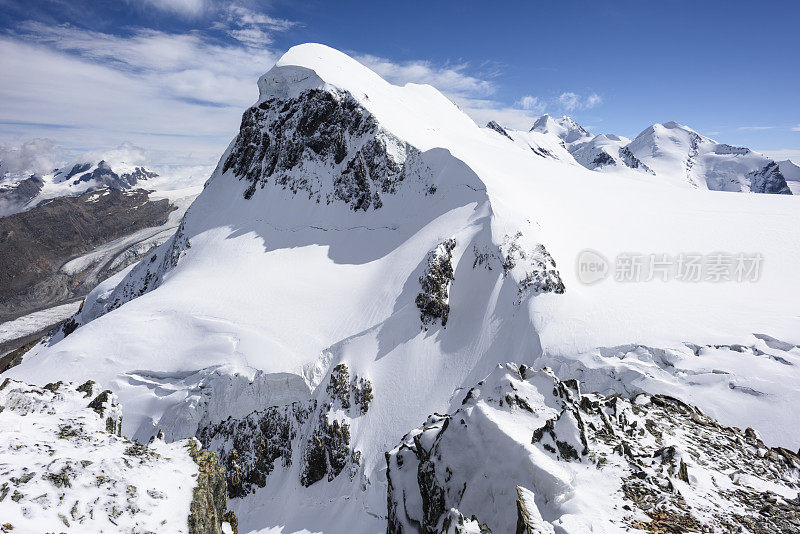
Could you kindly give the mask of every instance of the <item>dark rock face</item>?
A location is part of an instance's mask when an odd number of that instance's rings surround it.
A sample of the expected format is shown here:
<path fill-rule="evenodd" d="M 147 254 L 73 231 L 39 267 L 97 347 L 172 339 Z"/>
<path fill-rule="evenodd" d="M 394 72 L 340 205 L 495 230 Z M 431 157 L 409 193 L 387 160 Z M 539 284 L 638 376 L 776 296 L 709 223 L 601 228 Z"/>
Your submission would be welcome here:
<path fill-rule="evenodd" d="M 595 168 L 605 166 L 616 166 L 616 163 L 612 156 L 604 151 L 600 151 L 591 163 L 591 168 Z"/>
<path fill-rule="evenodd" d="M 230 419 L 220 423 L 201 428 L 198 432 L 198 437 L 206 448 L 219 451 L 221 462 L 228 470 L 228 497 L 239 498 L 267 485 L 270 474 L 277 468 L 287 468 L 299 461 L 301 485 L 308 486 L 324 479 L 331 481 L 348 468 L 351 480 L 357 475 L 362 455 L 351 447 L 348 420 L 366 414 L 373 397 L 372 385 L 366 378 L 351 375 L 345 364 L 339 364 L 332 368 L 328 382 L 312 400 L 281 406 L 275 406 L 255 412 L 240 420 Z M 333 412 L 343 412 L 346 417 L 342 420 L 330 417 Z"/>
<path fill-rule="evenodd" d="M 83 182 L 88 182 L 92 181 L 96 182 L 96 188 L 103 187 L 109 187 L 113 189 L 128 189 L 134 186 L 140 181 L 158 177 L 157 173 L 149 171 L 142 167 L 136 167 L 131 173 L 124 173 L 120 175 L 113 171 L 106 161 L 101 160 L 94 171 L 82 175 L 73 181 L 73 185 L 77 185 Z M 66 176 L 67 179 L 83 171 L 79 169 L 79 165 L 75 165 Z M 88 169 L 90 165 L 84 163 L 83 170 Z"/>
<path fill-rule="evenodd" d="M 630 149 L 626 146 L 619 149 L 619 155 L 625 165 L 628 167 L 641 170 L 650 174 L 656 174 L 648 166 L 643 163 L 634 155 Z"/>
<path fill-rule="evenodd" d="M 243 197 L 250 199 L 258 187 L 276 186 L 327 204 L 337 201 L 345 202 L 354 212 L 379 209 L 383 205 L 382 197 L 396 193 L 398 186 L 411 175 L 422 181 L 426 194 L 434 194 L 435 188 L 424 184 L 431 179 L 431 171 L 421 162 L 418 150 L 381 129 L 371 114 L 347 93 L 318 90 L 309 90 L 294 99 L 285 100 L 271 99 L 250 108 L 244 113 L 239 133 L 222 169 L 249 183 Z"/>
<path fill-rule="evenodd" d="M 72 166 L 68 172 L 63 177 L 59 176 L 64 172 L 64 168 L 60 172 L 56 174 L 56 179 L 60 181 L 64 181 L 80 173 L 82 173 L 88 170 L 92 167 L 92 164 L 87 162 L 88 163 L 79 163 Z"/>
<path fill-rule="evenodd" d="M 554 159 L 558 159 L 552 152 L 544 148 L 540 147 L 532 147 L 531 145 L 531 150 L 536 154 L 541 157 Z"/>
<path fill-rule="evenodd" d="M 122 421 L 121 410 L 116 396 L 109 390 L 105 390 L 96 397 L 88 404 L 88 408 L 93 409 L 101 418 L 105 418 L 107 432 L 114 435 L 121 436 Z M 88 385 L 90 390 L 93 385 Z M 85 386 L 84 389 L 79 391 L 85 391 Z"/>
<path fill-rule="evenodd" d="M 419 279 L 421 290 L 414 301 L 420 310 L 423 328 L 440 320 L 442 327 L 446 326 L 450 309 L 448 301 L 450 284 L 454 279 L 454 275 L 452 263 L 452 252 L 456 245 L 456 240 L 451 238 L 439 244 L 436 249 L 430 252 L 426 259 L 426 267 L 424 273 Z"/>
<path fill-rule="evenodd" d="M 499 133 L 504 136 L 510 140 L 513 140 L 508 134 L 505 129 L 496 122 L 494 121 L 489 121 L 491 122 L 487 123 L 486 127 L 491 129 Z"/>
<path fill-rule="evenodd" d="M 164 224 L 173 208 L 167 200 L 150 201 L 147 192 L 142 190 L 122 191 L 110 189 L 103 193 L 89 193 L 76 197 L 61 197 L 22 213 L 0 218 L 0 321 L 47 306 L 51 306 L 85 294 L 90 288 L 79 287 L 85 273 L 68 275 L 58 270 L 65 262 L 110 241 L 144 228 Z"/>
<path fill-rule="evenodd" d="M 750 190 L 755 193 L 782 194 L 792 194 L 790 189 L 787 184 L 785 179 L 778 166 L 774 161 L 771 161 L 762 169 L 747 174 L 751 181 Z"/>

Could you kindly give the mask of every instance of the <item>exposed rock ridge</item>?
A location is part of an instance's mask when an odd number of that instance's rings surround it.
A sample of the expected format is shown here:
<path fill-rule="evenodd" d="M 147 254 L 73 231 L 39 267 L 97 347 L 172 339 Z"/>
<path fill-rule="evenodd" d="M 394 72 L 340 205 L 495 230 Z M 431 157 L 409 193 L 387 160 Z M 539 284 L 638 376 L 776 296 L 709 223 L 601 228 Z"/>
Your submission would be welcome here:
<path fill-rule="evenodd" d="M 289 469 L 295 466 L 301 485 L 308 486 L 324 479 L 331 481 L 345 471 L 352 480 L 360 471 L 361 453 L 352 447 L 349 421 L 367 414 L 373 396 L 372 385 L 368 379 L 352 375 L 344 363 L 333 366 L 327 383 L 319 388 L 314 398 L 308 401 L 270 407 L 253 413 L 242 419 L 231 418 L 220 423 L 203 427 L 198 432 L 198 437 L 207 449 L 218 451 L 221 463 L 227 467 L 228 493 L 231 498 L 242 497 L 268 484 L 270 474 L 277 468 Z"/>
<path fill-rule="evenodd" d="M 800 515 L 800 455 L 782 448 L 767 448 L 754 430 L 725 427 L 693 407 L 669 396 L 640 394 L 634 398 L 581 393 L 578 381 L 561 381 L 547 369 L 535 371 L 526 366 L 502 365 L 467 393 L 460 409 L 449 415 L 431 415 L 422 427 L 407 434 L 398 446 L 387 454 L 389 533 L 412 532 L 440 533 L 455 509 L 459 514 L 476 516 L 495 532 L 552 533 L 555 525 L 563 532 L 583 532 L 589 525 L 570 516 L 570 500 L 576 500 L 595 483 L 617 488 L 599 507 L 593 524 L 658 532 L 704 531 L 797 532 Z M 517 484 L 516 499 L 507 497 Z M 494 495 L 492 503 L 486 503 L 486 495 Z M 524 441 L 524 429 L 532 429 Z"/>
<path fill-rule="evenodd" d="M 432 173 L 422 161 L 420 152 L 382 128 L 368 111 L 347 92 L 339 90 L 310 89 L 291 99 L 268 98 L 244 112 L 238 136 L 222 167 L 222 172 L 232 171 L 235 176 L 248 183 L 243 197 L 250 199 L 259 187 L 276 186 L 327 204 L 340 200 L 356 211 L 376 210 L 382 207 L 385 196 L 395 194 L 404 181 L 412 177 L 417 188 L 425 194 L 433 194 L 436 190 L 432 183 Z"/>
<path fill-rule="evenodd" d="M 424 329 L 435 322 L 440 321 L 443 328 L 447 323 L 450 309 L 449 300 L 449 287 L 454 278 L 454 274 L 452 262 L 452 254 L 456 244 L 456 240 L 452 238 L 440 243 L 435 249 L 428 253 L 425 262 L 425 269 L 419 280 L 421 291 L 414 300 L 421 313 L 421 321 Z"/>

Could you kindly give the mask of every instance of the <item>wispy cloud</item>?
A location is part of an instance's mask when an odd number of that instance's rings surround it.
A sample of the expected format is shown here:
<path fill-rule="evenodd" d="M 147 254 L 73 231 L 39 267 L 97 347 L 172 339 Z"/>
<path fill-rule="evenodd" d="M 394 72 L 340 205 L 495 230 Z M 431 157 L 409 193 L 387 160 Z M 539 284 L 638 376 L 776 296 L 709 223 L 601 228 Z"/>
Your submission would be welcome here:
<path fill-rule="evenodd" d="M 429 61 L 421 60 L 397 62 L 384 58 L 368 54 L 356 54 L 354 58 L 380 75 L 389 82 L 402 85 L 406 83 L 422 83 L 429 84 L 450 95 L 457 95 L 462 97 L 491 95 L 496 89 L 492 81 L 468 74 L 469 63 L 446 64 L 438 66 Z"/>
<path fill-rule="evenodd" d="M 543 113 L 546 108 L 546 104 L 536 97 L 529 95 L 524 96 L 516 102 L 516 106 L 517 106 L 525 110 L 531 111 L 535 113 Z"/>
<path fill-rule="evenodd" d="M 563 109 L 569 112 L 586 109 L 594 108 L 602 103 L 602 97 L 595 93 L 584 96 L 578 94 L 574 92 L 565 92 L 558 96 L 557 102 Z"/>
<path fill-rule="evenodd" d="M 70 128 L 70 135 L 60 141 L 74 150 L 113 146 L 128 140 L 150 148 L 154 156 L 170 163 L 192 159 L 204 163 L 213 162 L 235 133 L 242 110 L 257 98 L 256 79 L 273 65 L 281 52 L 272 47 L 270 37 L 255 36 L 246 44 L 224 38 L 229 30 L 255 28 L 267 32 L 280 32 L 292 27 L 293 23 L 233 5 L 220 20 L 226 28 L 174 33 L 145 28 L 134 28 L 122 35 L 93 31 L 69 25 L 46 25 L 36 22 L 25 22 L 0 37 L 0 79 L 0 98 L 4 103 L 0 116 L 0 142 L 18 144 L 30 137 L 53 137 L 53 127 Z"/>
<path fill-rule="evenodd" d="M 585 108 L 588 109 L 594 108 L 602 103 L 602 97 L 594 92 L 586 97 L 585 104 Z"/>
<path fill-rule="evenodd" d="M 498 75 L 498 67 L 494 64 L 489 64 L 490 70 L 485 70 L 486 65 L 481 65 L 478 69 L 481 73 L 472 72 L 471 65 L 465 62 L 438 65 L 426 60 L 398 62 L 385 58 L 367 54 L 355 54 L 354 58 L 380 75 L 389 82 L 399 85 L 410 83 L 425 83 L 434 86 L 454 102 L 478 124 L 483 125 L 492 120 L 511 128 L 527 129 L 541 112 L 540 107 L 535 104 L 536 97 L 530 96 L 527 101 L 524 97 L 512 107 L 494 98 L 497 88 L 494 78 Z M 526 109 L 525 104 L 532 106 Z"/>
<path fill-rule="evenodd" d="M 36 138 L 25 142 L 18 146 L 8 146 L 0 145 L 0 182 L 6 174 L 15 175 L 37 173 L 43 174 L 51 171 L 61 163 L 66 156 L 66 151 L 53 140 L 46 138 Z"/>
<path fill-rule="evenodd" d="M 773 126 L 741 126 L 737 128 L 737 131 L 757 131 L 770 130 L 776 128 Z"/>
<path fill-rule="evenodd" d="M 299 25 L 297 22 L 273 17 L 264 13 L 254 11 L 241 5 L 234 4 L 221 8 L 222 20 L 215 23 L 214 27 L 223 30 L 231 37 L 251 48 L 262 48 L 273 43 L 273 34 L 286 31 Z"/>
<path fill-rule="evenodd" d="M 163 12 L 172 13 L 191 18 L 195 18 L 200 16 L 210 8 L 210 0 L 134 0 L 146 6 L 153 7 Z"/>
<path fill-rule="evenodd" d="M 798 124 L 798 125 L 791 128 L 792 131 L 800 131 L 800 124 Z"/>

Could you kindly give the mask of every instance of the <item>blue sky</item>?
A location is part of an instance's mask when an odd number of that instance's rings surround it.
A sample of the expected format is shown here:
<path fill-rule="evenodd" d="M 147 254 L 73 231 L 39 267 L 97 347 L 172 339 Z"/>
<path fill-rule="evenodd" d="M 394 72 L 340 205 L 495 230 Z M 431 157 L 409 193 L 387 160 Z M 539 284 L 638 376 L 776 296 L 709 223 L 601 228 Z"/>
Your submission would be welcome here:
<path fill-rule="evenodd" d="M 720 141 L 754 148 L 778 158 L 800 159 L 800 48 L 797 42 L 800 2 L 643 1 L 501 2 L 366 2 L 344 1 L 274 2 L 197 0 L 0 0 L 0 144 L 9 147 L 36 138 L 49 138 L 69 152 L 109 148 L 128 142 L 144 148 L 155 162 L 169 164 L 214 163 L 237 130 L 241 113 L 256 97 L 255 81 L 289 46 L 310 41 L 325 43 L 352 55 L 394 83 L 423 82 L 437 86 L 481 124 L 493 118 L 510 127 L 528 128 L 538 114 L 570 115 L 596 133 L 607 132 L 633 137 L 652 123 L 676 120 Z"/>

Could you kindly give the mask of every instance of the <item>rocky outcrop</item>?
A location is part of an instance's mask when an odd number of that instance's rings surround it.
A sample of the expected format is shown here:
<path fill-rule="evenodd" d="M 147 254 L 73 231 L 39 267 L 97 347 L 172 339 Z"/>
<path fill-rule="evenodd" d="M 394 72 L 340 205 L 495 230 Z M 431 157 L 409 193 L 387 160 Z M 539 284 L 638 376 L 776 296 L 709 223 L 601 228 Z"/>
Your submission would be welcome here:
<path fill-rule="evenodd" d="M 561 381 L 549 371 L 508 364 L 497 369 L 466 394 L 460 409 L 449 415 L 431 415 L 424 425 L 405 436 L 398 447 L 387 453 L 389 532 L 442 532 L 450 510 L 482 519 L 494 532 L 553 534 L 555 524 L 564 532 L 584 532 L 587 527 L 633 528 L 655 532 L 713 531 L 797 532 L 800 515 L 800 457 L 790 450 L 766 447 L 755 431 L 726 427 L 691 406 L 669 396 L 640 394 L 633 398 L 582 393 L 577 381 Z M 603 487 L 604 500 L 598 502 L 593 487 Z M 583 520 L 573 516 L 580 508 Z"/>
<path fill-rule="evenodd" d="M 748 174 L 750 181 L 750 191 L 756 193 L 785 194 L 792 195 L 791 191 L 777 163 L 771 161 L 763 168 L 752 172 Z"/>
<path fill-rule="evenodd" d="M 20 181 L 12 186 L 6 186 L 0 187 L 0 216 L 4 216 L 9 210 L 13 210 L 19 206 L 23 206 L 32 200 L 41 192 L 44 182 L 39 175 L 34 174 L 29 177 Z"/>
<path fill-rule="evenodd" d="M 627 146 L 626 146 L 619 149 L 619 154 L 620 158 L 624 163 L 629 168 L 641 170 L 650 174 L 655 174 L 651 169 L 637 158 Z"/>
<path fill-rule="evenodd" d="M 490 121 L 486 126 L 488 128 L 493 130 L 507 138 L 513 141 L 511 137 L 501 125 L 494 121 Z"/>
<path fill-rule="evenodd" d="M 188 521 L 189 534 L 223 534 L 222 525 L 224 521 L 232 525 L 237 525 L 238 521 L 234 513 L 227 511 L 227 507 L 225 469 L 218 464 L 216 453 L 201 450 L 199 443 L 196 439 L 190 439 L 187 447 L 189 454 L 198 467 L 197 481 L 193 492 Z"/>
<path fill-rule="evenodd" d="M 7 431 L 0 433 L 0 515 L 4 532 L 28 531 L 33 517 L 37 528 L 49 532 L 101 532 L 113 525 L 113 531 L 128 534 L 143 532 L 172 532 L 190 534 L 220 534 L 236 530 L 236 516 L 226 510 L 225 471 L 217 462 L 215 453 L 199 449 L 199 442 L 193 439 L 167 444 L 159 437 L 144 445 L 120 436 L 121 410 L 116 396 L 90 380 L 82 384 L 55 382 L 40 388 L 6 378 L 0 385 L 0 426 Z"/>
<path fill-rule="evenodd" d="M 222 167 L 223 173 L 229 171 L 249 184 L 243 193 L 245 198 L 251 198 L 258 188 L 270 186 L 288 190 L 295 194 L 301 193 L 318 202 L 343 202 L 355 211 L 377 210 L 382 206 L 384 197 L 395 193 L 403 182 L 410 178 L 417 182 L 418 188 L 426 194 L 433 194 L 432 173 L 422 161 L 418 150 L 382 129 L 368 111 L 346 92 L 338 90 L 310 89 L 291 99 L 269 98 L 250 108 L 243 115 L 239 133 Z"/>
<path fill-rule="evenodd" d="M 562 295 L 565 291 L 565 287 L 559 273 L 555 262 L 545 247 L 539 243 L 535 245 L 530 249 L 523 245 L 523 235 L 521 231 L 513 236 L 505 236 L 504 240 L 500 247 L 500 257 L 502 261 L 502 267 L 505 275 L 518 268 L 521 275 L 519 282 L 519 302 L 529 295 L 550 292 Z"/>
<path fill-rule="evenodd" d="M 451 238 L 441 243 L 426 256 L 426 266 L 423 274 L 419 279 L 421 290 L 414 301 L 421 312 L 421 320 L 423 329 L 437 321 L 441 322 L 442 327 L 446 326 L 448 320 L 450 308 L 449 303 L 449 290 L 450 284 L 454 279 L 452 260 L 452 253 L 456 245 L 456 240 Z"/>
<path fill-rule="evenodd" d="M 332 481 L 345 470 L 352 480 L 358 473 L 361 463 L 361 453 L 352 447 L 349 421 L 367 414 L 373 396 L 372 385 L 368 379 L 352 375 L 347 366 L 341 362 L 332 368 L 327 383 L 318 389 L 314 398 L 308 401 L 270 407 L 254 412 L 242 419 L 230 418 L 223 422 L 202 427 L 198 432 L 198 437 L 207 449 L 218 451 L 221 462 L 227 469 L 227 484 L 229 498 L 240 498 L 252 493 L 257 488 L 267 486 L 270 474 L 276 469 L 286 469 L 298 464 L 299 482 L 305 487 L 323 480 Z"/>

